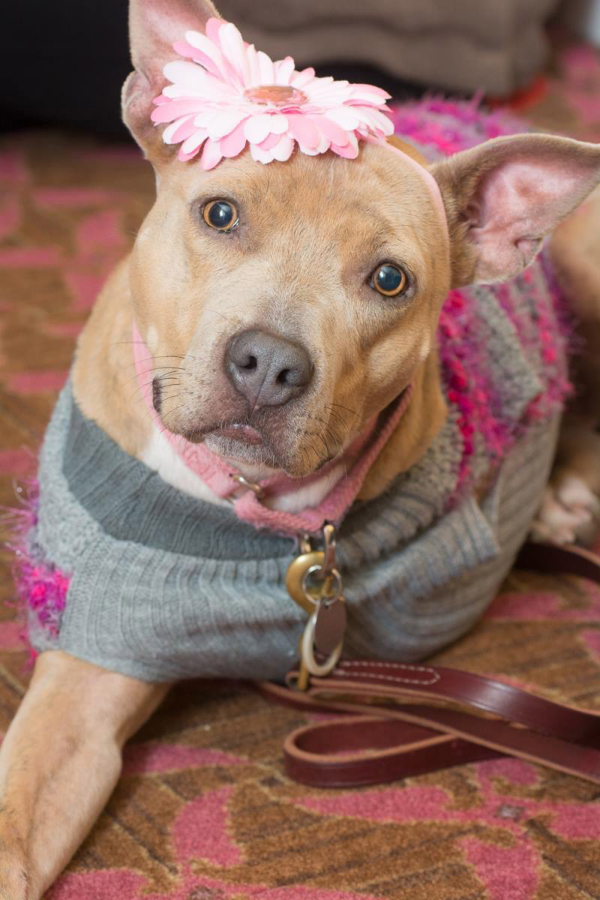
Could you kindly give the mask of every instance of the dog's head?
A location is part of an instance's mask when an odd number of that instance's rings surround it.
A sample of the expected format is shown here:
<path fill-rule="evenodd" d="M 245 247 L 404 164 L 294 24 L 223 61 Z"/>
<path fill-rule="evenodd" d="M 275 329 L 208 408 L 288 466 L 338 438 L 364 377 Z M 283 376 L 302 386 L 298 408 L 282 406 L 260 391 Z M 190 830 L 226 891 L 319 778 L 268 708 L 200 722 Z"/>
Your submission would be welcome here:
<path fill-rule="evenodd" d="M 167 428 L 230 458 L 280 468 L 297 477 L 311 473 L 342 451 L 373 417 L 391 403 L 418 375 L 434 348 L 439 309 L 449 288 L 477 280 L 497 280 L 514 275 L 533 258 L 544 235 L 583 199 L 600 177 L 600 150 L 568 139 L 529 135 L 492 141 L 430 168 L 444 199 L 450 244 L 430 185 L 411 160 L 380 145 L 365 144 L 354 161 L 327 153 L 313 158 L 297 152 L 286 163 L 259 164 L 245 152 L 207 172 L 196 161 L 180 162 L 150 120 L 152 101 L 164 86 L 163 65 L 175 56 L 171 45 L 189 29 L 199 30 L 216 11 L 206 0 L 131 0 L 132 54 L 135 70 L 124 87 L 124 119 L 157 171 L 157 200 L 137 236 L 131 264 L 131 285 L 136 321 L 157 366 L 166 363 L 154 379 L 155 406 Z"/>

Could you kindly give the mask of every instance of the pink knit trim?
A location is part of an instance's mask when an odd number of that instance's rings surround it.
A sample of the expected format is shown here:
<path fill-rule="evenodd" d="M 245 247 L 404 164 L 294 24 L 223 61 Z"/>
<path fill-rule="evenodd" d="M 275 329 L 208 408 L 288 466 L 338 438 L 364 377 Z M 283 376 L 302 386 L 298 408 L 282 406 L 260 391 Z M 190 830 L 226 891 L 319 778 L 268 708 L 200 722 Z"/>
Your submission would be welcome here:
<path fill-rule="evenodd" d="M 317 533 L 326 522 L 339 522 L 358 495 L 368 473 L 386 443 L 398 425 L 411 400 L 413 389 L 410 384 L 405 390 L 395 408 L 367 450 L 359 459 L 346 476 L 342 477 L 318 507 L 308 508 L 297 514 L 272 510 L 263 506 L 253 493 L 248 492 L 235 502 L 234 509 L 239 518 L 249 522 L 259 528 L 267 527 L 277 531 L 296 535 L 303 532 Z"/>
<path fill-rule="evenodd" d="M 412 386 L 407 387 L 383 426 L 377 429 L 378 417 L 374 417 L 363 432 L 344 453 L 314 474 L 305 478 L 291 478 L 285 475 L 276 475 L 258 482 L 266 498 L 294 493 L 320 479 L 345 459 L 350 460 L 358 455 L 358 459 L 317 507 L 308 508 L 297 514 L 269 509 L 249 490 L 240 497 L 233 498 L 240 488 L 233 476 L 240 474 L 236 468 L 228 464 L 202 444 L 193 443 L 165 429 L 153 406 L 152 397 L 152 381 L 149 377 L 148 365 L 153 359 L 135 323 L 133 327 L 133 349 L 137 378 L 150 416 L 187 467 L 203 481 L 218 497 L 231 499 L 236 516 L 258 528 L 267 528 L 295 536 L 304 532 L 318 532 L 327 521 L 339 522 L 356 498 L 370 468 L 405 412 L 412 395 Z"/>

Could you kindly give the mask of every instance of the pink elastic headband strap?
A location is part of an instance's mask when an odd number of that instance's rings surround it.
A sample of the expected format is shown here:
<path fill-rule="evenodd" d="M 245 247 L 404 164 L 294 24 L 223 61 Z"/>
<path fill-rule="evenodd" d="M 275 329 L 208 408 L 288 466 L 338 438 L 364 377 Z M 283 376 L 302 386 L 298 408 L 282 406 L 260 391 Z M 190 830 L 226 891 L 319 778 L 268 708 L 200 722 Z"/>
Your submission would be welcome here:
<path fill-rule="evenodd" d="M 436 180 L 424 164 L 420 163 L 415 159 L 409 153 L 405 152 L 389 140 L 384 143 L 386 147 L 402 157 L 419 175 L 426 184 L 431 197 L 438 212 L 443 226 L 447 251 L 449 254 L 450 239 L 446 212 L 440 188 Z"/>

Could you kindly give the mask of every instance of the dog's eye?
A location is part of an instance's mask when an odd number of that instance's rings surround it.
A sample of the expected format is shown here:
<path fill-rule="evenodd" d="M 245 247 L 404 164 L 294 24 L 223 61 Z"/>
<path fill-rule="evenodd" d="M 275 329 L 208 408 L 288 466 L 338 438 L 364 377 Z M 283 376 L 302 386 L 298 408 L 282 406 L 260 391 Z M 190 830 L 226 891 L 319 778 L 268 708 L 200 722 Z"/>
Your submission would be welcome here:
<path fill-rule="evenodd" d="M 203 211 L 203 217 L 206 224 L 210 227 L 223 232 L 228 232 L 234 229 L 237 225 L 239 221 L 239 216 L 236 207 L 228 201 L 222 200 L 213 200 L 205 205 Z"/>
<path fill-rule="evenodd" d="M 371 277 L 371 286 L 382 295 L 390 297 L 395 297 L 402 293 L 407 287 L 407 277 L 404 271 L 396 266 L 391 264 L 383 264 L 376 269 Z"/>

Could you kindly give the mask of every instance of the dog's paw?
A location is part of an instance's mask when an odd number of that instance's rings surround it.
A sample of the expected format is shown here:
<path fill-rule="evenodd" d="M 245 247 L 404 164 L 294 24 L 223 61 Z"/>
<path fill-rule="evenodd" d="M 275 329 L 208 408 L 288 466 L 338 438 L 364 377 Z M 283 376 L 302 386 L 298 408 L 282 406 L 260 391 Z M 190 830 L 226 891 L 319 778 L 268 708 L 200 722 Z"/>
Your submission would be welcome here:
<path fill-rule="evenodd" d="M 560 480 L 546 488 L 541 506 L 531 530 L 531 536 L 533 540 L 548 542 L 560 545 L 579 541 L 588 544 L 595 536 L 598 529 L 600 513 L 600 501 L 580 477 L 571 473 L 564 473 Z"/>

